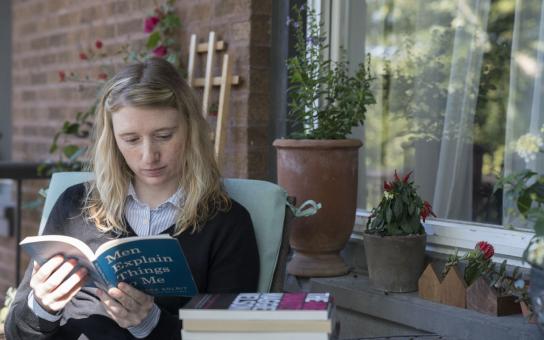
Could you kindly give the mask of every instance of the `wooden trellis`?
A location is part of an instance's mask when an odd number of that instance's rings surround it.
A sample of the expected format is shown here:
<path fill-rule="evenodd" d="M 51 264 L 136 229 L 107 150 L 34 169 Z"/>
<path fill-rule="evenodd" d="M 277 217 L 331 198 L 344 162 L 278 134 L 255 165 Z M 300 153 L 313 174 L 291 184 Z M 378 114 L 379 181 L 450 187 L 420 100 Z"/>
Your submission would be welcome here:
<path fill-rule="evenodd" d="M 197 43 L 197 38 L 196 34 L 191 35 L 189 51 L 188 70 L 188 81 L 190 85 L 195 88 L 204 88 L 203 92 L 202 111 L 205 119 L 208 115 L 210 96 L 213 86 L 219 86 L 219 100 L 217 116 L 217 123 L 214 136 L 214 151 L 217 162 L 221 165 L 222 158 L 226 141 L 226 126 L 228 118 L 231 86 L 239 84 L 240 79 L 238 75 L 232 75 L 232 61 L 227 53 L 223 53 L 223 58 L 220 76 L 213 76 L 212 73 L 215 57 L 217 51 L 225 51 L 227 46 L 223 40 L 217 41 L 216 34 L 212 31 L 209 34 L 208 43 Z M 204 78 L 195 78 L 194 73 L 197 54 L 206 54 L 205 74 Z"/>

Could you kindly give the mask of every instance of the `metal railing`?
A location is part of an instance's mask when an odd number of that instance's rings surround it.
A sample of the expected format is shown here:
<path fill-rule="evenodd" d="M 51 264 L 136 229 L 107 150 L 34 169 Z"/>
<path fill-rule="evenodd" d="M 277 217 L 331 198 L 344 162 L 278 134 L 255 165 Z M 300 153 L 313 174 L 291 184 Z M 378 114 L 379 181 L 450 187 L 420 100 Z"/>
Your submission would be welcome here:
<path fill-rule="evenodd" d="M 38 166 L 42 163 L 32 162 L 22 162 L 0 161 L 0 179 L 10 179 L 16 181 L 16 199 L 15 222 L 11 229 L 10 236 L 15 235 L 16 243 L 16 261 L 15 265 L 16 281 L 16 286 L 18 286 L 20 282 L 20 268 L 21 256 L 19 244 L 21 240 L 22 205 L 22 183 L 24 180 L 41 179 L 47 179 L 51 176 L 38 173 Z"/>

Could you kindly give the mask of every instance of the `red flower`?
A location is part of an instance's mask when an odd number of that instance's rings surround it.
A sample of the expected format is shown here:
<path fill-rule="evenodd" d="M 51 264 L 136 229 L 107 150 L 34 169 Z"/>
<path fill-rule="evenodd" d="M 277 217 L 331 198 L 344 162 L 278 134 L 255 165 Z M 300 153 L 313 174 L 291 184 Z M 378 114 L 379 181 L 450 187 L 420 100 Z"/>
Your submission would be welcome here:
<path fill-rule="evenodd" d="M 105 73 L 101 73 L 97 75 L 98 79 L 105 80 L 109 79 L 108 78 L 108 75 Z"/>
<path fill-rule="evenodd" d="M 88 58 L 88 57 L 84 52 L 80 52 L 79 54 L 79 58 L 82 60 L 87 60 Z"/>
<path fill-rule="evenodd" d="M 403 177 L 403 181 L 404 183 L 408 183 L 409 178 L 413 171 L 411 171 Z"/>
<path fill-rule="evenodd" d="M 153 54 L 157 57 L 162 57 L 166 55 L 167 54 L 167 50 L 166 46 L 160 45 L 153 50 Z"/>
<path fill-rule="evenodd" d="M 58 72 L 59 78 L 59 79 L 61 82 L 65 81 L 65 79 L 66 75 L 64 71 L 60 71 Z"/>
<path fill-rule="evenodd" d="M 432 211 L 432 207 L 428 201 L 424 201 L 423 205 L 420 210 L 420 217 L 425 223 L 426 218 L 430 215 L 434 217 L 436 217 L 435 213 Z"/>
<path fill-rule="evenodd" d="M 393 185 L 392 184 L 387 182 L 388 181 L 384 181 L 384 190 L 388 192 L 392 190 L 393 189 Z"/>
<path fill-rule="evenodd" d="M 395 169 L 394 177 L 395 181 L 400 181 L 400 179 L 398 175 L 396 170 Z"/>
<path fill-rule="evenodd" d="M 95 45 L 95 46 L 97 49 L 101 49 L 103 46 L 103 44 L 101 40 L 96 40 Z"/>
<path fill-rule="evenodd" d="M 149 33 L 153 31 L 155 27 L 159 22 L 160 21 L 159 17 L 155 16 L 151 16 L 151 17 L 146 18 L 144 24 L 144 31 L 145 33 Z"/>
<path fill-rule="evenodd" d="M 481 241 L 476 244 L 475 249 L 481 251 L 484 257 L 484 259 L 489 260 L 494 254 L 494 247 L 490 244 L 484 241 Z"/>

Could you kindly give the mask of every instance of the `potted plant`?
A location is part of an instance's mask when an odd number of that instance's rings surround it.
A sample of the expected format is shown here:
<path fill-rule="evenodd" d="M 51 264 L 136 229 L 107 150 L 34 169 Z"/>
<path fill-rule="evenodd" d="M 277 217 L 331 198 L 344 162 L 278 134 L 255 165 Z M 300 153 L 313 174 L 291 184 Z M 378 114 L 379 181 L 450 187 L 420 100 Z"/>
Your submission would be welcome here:
<path fill-rule="evenodd" d="M 447 275 L 451 268 L 461 265 L 464 269 L 462 279 L 466 287 L 466 308 L 492 315 L 497 316 L 516 314 L 521 312 L 520 302 L 524 301 L 527 302 L 526 295 L 527 286 L 522 278 L 522 273 L 519 267 L 515 267 L 512 272 L 507 271 L 507 260 L 503 260 L 501 264 L 495 263 L 491 260 L 494 254 L 494 248 L 489 242 L 481 241 L 475 245 L 474 249 L 467 251 L 465 255 L 459 256 L 457 251 L 453 254 L 449 256 L 442 273 L 443 278 Z"/>
<path fill-rule="evenodd" d="M 290 237 L 290 244 L 295 253 L 288 265 L 288 273 L 299 276 L 329 276 L 345 274 L 348 270 L 339 253 L 349 239 L 354 224 L 357 194 L 358 150 L 363 144 L 360 140 L 347 138 L 353 127 L 364 123 L 367 105 L 375 103 L 370 87 L 373 79 L 369 72 L 369 62 L 360 64 L 354 76 L 349 74 L 347 60 L 332 61 L 326 57 L 326 35 L 314 12 L 304 6 L 294 9 L 295 17 L 288 20 L 289 27 L 294 30 L 296 55 L 288 59 L 289 99 L 289 121 L 294 129 L 289 139 L 277 139 L 273 144 L 277 151 L 278 183 L 300 202 L 311 199 L 322 203 L 322 208 L 316 215 L 294 221 Z"/>
<path fill-rule="evenodd" d="M 426 233 L 422 224 L 429 215 L 435 216 L 429 203 L 421 199 L 416 190 L 414 182 L 410 180 L 411 172 L 400 178 L 395 170 L 394 179 L 390 182 L 384 182 L 384 195 L 378 206 L 373 209 L 367 223 L 367 227 L 364 233 L 364 243 L 370 282 L 377 289 L 394 292 L 407 292 L 416 291 L 418 286 L 418 279 L 422 272 L 424 264 L 424 256 L 426 241 Z"/>
<path fill-rule="evenodd" d="M 500 178 L 495 187 L 495 191 L 499 189 L 504 189 L 507 196 L 511 198 L 515 204 L 520 222 L 532 227 L 534 231 L 534 235 L 524 252 L 523 258 L 531 264 L 529 291 L 534 313 L 541 332 L 544 333 L 544 176 L 530 169 L 526 169 Z M 515 153 L 528 164 L 540 157 L 544 150 L 544 125 L 539 134 L 529 133 L 522 135 L 515 143 Z"/>

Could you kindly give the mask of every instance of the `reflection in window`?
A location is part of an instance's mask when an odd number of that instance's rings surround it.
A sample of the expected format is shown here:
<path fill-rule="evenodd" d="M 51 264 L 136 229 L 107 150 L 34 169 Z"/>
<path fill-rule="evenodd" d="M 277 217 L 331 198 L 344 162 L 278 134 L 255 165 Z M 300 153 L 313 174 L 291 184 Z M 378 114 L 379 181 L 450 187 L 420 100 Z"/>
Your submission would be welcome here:
<path fill-rule="evenodd" d="M 386 0 L 367 0 L 364 7 L 354 0 L 345 3 L 353 9 L 345 11 L 351 36 L 354 30 L 360 30 L 359 39 L 364 39 L 365 50 L 372 55 L 372 66 L 376 75 L 375 92 L 378 103 L 370 108 L 363 132 L 353 134 L 363 138 L 365 145 L 361 151 L 358 208 L 368 210 L 377 203 L 382 194 L 384 180 L 390 177 L 395 169 L 402 173 L 413 169 L 422 197 L 432 202 L 434 209 L 441 218 L 497 224 L 509 224 L 513 221 L 508 219 L 511 203 L 504 201 L 502 192 L 493 192 L 496 176 L 528 167 L 543 170 L 544 164 L 538 157 L 527 164 L 513 150 L 516 140 L 528 132 L 539 133 L 543 120 L 541 68 L 543 64 L 544 10 L 540 1 L 523 1 L 523 7 L 514 0 Z M 350 62 L 358 64 L 361 55 L 349 39 L 345 44 Z M 358 13 L 352 8 L 363 8 Z"/>

